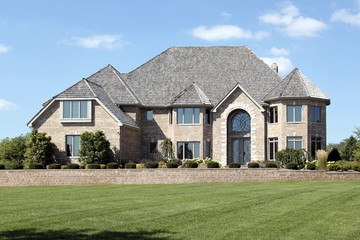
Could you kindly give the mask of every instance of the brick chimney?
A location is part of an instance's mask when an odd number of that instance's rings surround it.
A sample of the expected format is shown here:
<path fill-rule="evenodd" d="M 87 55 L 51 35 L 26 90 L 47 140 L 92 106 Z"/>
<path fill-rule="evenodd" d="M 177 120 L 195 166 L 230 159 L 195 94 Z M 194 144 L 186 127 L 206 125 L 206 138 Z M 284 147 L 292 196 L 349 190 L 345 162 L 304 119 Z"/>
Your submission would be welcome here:
<path fill-rule="evenodd" d="M 271 66 L 272 70 L 274 70 L 277 74 L 278 72 L 278 66 L 274 61 L 274 64 L 273 62 Z"/>

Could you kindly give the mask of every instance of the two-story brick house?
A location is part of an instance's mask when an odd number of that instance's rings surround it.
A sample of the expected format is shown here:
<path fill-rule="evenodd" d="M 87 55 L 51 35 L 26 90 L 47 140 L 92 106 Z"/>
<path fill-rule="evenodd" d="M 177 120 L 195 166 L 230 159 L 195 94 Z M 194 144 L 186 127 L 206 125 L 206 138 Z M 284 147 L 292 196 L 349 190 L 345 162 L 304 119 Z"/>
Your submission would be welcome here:
<path fill-rule="evenodd" d="M 129 73 L 120 73 L 110 65 L 72 86 L 45 103 L 43 109 L 29 122 L 28 126 L 49 134 L 58 148 L 56 154 L 58 161 L 74 161 L 78 158 L 79 137 L 82 132 L 102 130 L 110 142 L 116 160 L 131 161 L 153 157 L 161 142 L 170 137 L 174 145 L 175 155 L 180 159 L 185 158 L 210 157 L 224 165 L 234 161 L 244 164 L 252 160 L 273 160 L 277 151 L 287 147 L 299 149 L 303 148 L 312 153 L 326 146 L 326 106 L 330 104 L 330 99 L 303 74 L 296 68 L 284 79 L 277 73 L 276 66 L 269 67 L 249 49 L 245 46 L 233 46 L 217 47 L 173 47 L 160 54 Z"/>

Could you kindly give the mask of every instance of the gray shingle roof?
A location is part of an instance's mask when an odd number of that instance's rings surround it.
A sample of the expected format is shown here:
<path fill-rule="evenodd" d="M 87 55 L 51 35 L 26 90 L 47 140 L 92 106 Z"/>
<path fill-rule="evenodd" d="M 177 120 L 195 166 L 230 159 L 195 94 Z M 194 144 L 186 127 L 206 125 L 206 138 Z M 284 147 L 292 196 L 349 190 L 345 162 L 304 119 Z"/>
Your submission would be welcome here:
<path fill-rule="evenodd" d="M 204 93 L 196 84 L 197 83 L 192 83 L 192 84 L 182 91 L 179 95 L 175 97 L 171 104 L 172 105 L 208 105 L 212 105 L 210 100 L 209 99 Z"/>
<path fill-rule="evenodd" d="M 296 68 L 290 72 L 287 77 L 286 77 L 269 92 L 264 98 L 267 101 L 274 99 L 285 98 L 313 98 L 326 100 L 330 104 L 330 99 L 312 82 L 299 70 Z"/>
<path fill-rule="evenodd" d="M 209 99 L 214 106 L 231 90 L 236 83 L 239 83 L 257 102 L 261 103 L 264 96 L 276 85 L 283 79 L 245 46 L 225 46 L 216 47 L 212 46 L 210 47 L 172 47 L 131 72 L 127 74 L 121 74 L 134 92 L 142 101 L 145 106 L 165 106 L 175 98 L 186 86 L 190 86 L 194 81 Z"/>

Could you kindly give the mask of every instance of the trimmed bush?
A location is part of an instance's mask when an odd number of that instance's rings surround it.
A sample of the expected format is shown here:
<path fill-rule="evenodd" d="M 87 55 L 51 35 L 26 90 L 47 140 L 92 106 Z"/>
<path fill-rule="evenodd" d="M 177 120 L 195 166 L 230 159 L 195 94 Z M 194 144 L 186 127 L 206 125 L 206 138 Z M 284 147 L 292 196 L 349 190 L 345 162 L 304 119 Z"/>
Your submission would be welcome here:
<path fill-rule="evenodd" d="M 259 168 L 260 167 L 259 163 L 253 162 L 249 162 L 251 163 L 248 163 L 247 167 L 248 165 L 248 168 Z"/>
<path fill-rule="evenodd" d="M 118 169 L 119 167 L 119 163 L 113 162 L 111 162 L 107 164 L 106 167 L 108 169 Z"/>
<path fill-rule="evenodd" d="M 31 163 L 28 165 L 28 169 L 44 169 L 44 166 L 40 163 Z"/>
<path fill-rule="evenodd" d="M 162 161 L 158 162 L 158 168 L 167 168 L 166 163 L 165 161 Z"/>
<path fill-rule="evenodd" d="M 316 165 L 313 163 L 309 163 L 306 165 L 306 169 L 311 170 L 316 170 Z"/>
<path fill-rule="evenodd" d="M 218 162 L 214 161 L 209 161 L 207 164 L 207 168 L 219 168 L 220 166 Z"/>
<path fill-rule="evenodd" d="M 331 161 L 335 161 L 333 162 L 341 160 L 341 157 L 339 151 L 335 148 L 333 148 L 330 152 L 328 156 L 327 162 L 328 161 L 329 162 Z"/>
<path fill-rule="evenodd" d="M 89 164 L 85 165 L 85 169 L 101 169 L 101 168 L 100 164 L 92 163 L 94 164 Z"/>
<path fill-rule="evenodd" d="M 159 166 L 158 162 L 146 162 L 145 164 L 145 168 L 158 168 Z"/>
<path fill-rule="evenodd" d="M 14 160 L 10 161 L 5 161 L 5 169 L 11 170 L 16 169 L 23 169 L 23 165 L 20 163 Z"/>
<path fill-rule="evenodd" d="M 46 169 L 61 169 L 61 164 L 53 163 L 55 164 L 50 164 L 46 166 Z"/>
<path fill-rule="evenodd" d="M 136 168 L 138 169 L 143 168 L 145 168 L 145 164 L 136 164 Z"/>
<path fill-rule="evenodd" d="M 167 168 L 178 168 L 179 166 L 180 165 L 176 162 L 171 161 L 166 163 Z"/>
<path fill-rule="evenodd" d="M 276 160 L 281 162 L 282 166 L 286 166 L 289 162 L 295 162 L 300 165 L 304 165 L 305 163 L 305 155 L 303 150 L 301 149 L 296 150 L 291 148 L 286 148 L 286 149 L 279 151 L 275 154 L 275 156 Z"/>
<path fill-rule="evenodd" d="M 188 161 L 187 164 L 187 166 L 185 167 L 190 168 L 197 168 L 198 167 L 198 163 L 194 161 Z"/>
<path fill-rule="evenodd" d="M 286 166 L 287 169 L 291 169 L 296 170 L 298 169 L 298 164 L 295 162 L 289 162 Z"/>
<path fill-rule="evenodd" d="M 5 169 L 5 165 L 4 164 L 0 164 L 0 170 L 4 170 Z"/>
<path fill-rule="evenodd" d="M 79 164 L 71 163 L 67 165 L 66 164 L 66 169 L 80 169 L 80 168 Z"/>
<path fill-rule="evenodd" d="M 232 162 L 227 166 L 230 168 L 240 168 L 241 167 L 240 163 L 236 162 Z"/>
<path fill-rule="evenodd" d="M 125 169 L 136 169 L 136 163 L 126 163 L 125 165 Z"/>
<path fill-rule="evenodd" d="M 347 165 L 340 165 L 341 170 L 343 171 L 347 171 L 351 169 L 351 166 Z"/>
<path fill-rule="evenodd" d="M 340 165 L 336 164 L 329 164 L 328 167 L 329 171 L 337 171 L 341 169 Z"/>
<path fill-rule="evenodd" d="M 354 165 L 353 168 L 354 171 L 360 171 L 360 164 L 356 164 L 358 165 Z"/>
<path fill-rule="evenodd" d="M 67 165 L 61 165 L 61 169 L 67 169 Z"/>
<path fill-rule="evenodd" d="M 106 169 L 106 165 L 104 164 L 100 164 L 100 168 L 102 169 Z"/>
<path fill-rule="evenodd" d="M 268 162 L 267 164 L 266 162 L 265 168 L 278 168 L 277 164 L 274 162 Z"/>

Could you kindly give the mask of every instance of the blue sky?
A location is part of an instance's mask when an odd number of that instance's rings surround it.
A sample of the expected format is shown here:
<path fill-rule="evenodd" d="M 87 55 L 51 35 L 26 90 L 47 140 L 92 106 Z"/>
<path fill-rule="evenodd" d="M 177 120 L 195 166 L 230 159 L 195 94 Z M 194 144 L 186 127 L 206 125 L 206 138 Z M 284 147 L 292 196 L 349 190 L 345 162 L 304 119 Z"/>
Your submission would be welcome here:
<path fill-rule="evenodd" d="M 311 0 L 293 1 L 230 1 L 226 0 L 216 1 L 179 0 L 157 1 L 83 0 L 33 1 L 2 0 L 0 10 L 0 139 L 7 137 L 14 137 L 30 131 L 25 124 L 41 109 L 41 104 L 78 81 L 89 76 L 110 63 L 120 72 L 129 72 L 168 48 L 172 46 L 246 45 L 267 63 L 278 62 L 280 74 L 284 77 L 296 66 L 331 98 L 331 104 L 327 109 L 327 142 L 338 142 L 352 134 L 356 126 L 360 127 L 360 113 L 358 105 L 360 92 L 360 0 L 315 1 Z"/>

